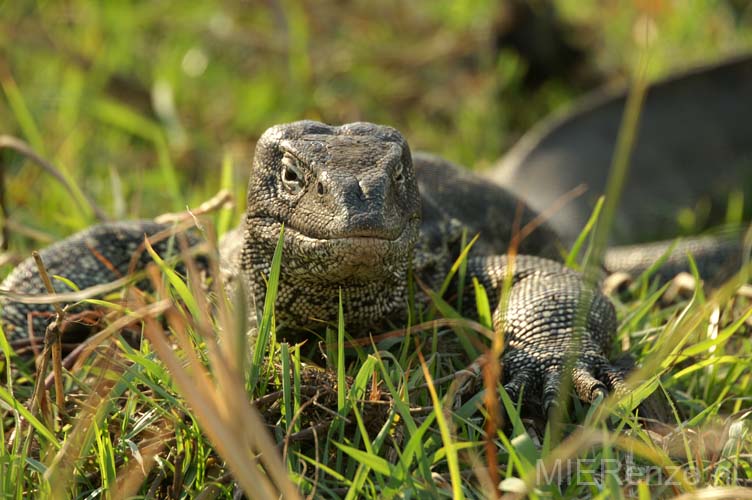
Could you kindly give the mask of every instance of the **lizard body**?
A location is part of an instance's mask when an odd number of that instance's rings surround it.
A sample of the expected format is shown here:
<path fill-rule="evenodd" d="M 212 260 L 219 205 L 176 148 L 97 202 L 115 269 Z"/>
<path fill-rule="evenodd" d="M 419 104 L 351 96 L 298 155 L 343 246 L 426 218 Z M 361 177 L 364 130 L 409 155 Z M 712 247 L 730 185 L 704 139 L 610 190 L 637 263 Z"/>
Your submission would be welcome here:
<path fill-rule="evenodd" d="M 258 141 L 249 180 L 247 210 L 242 225 L 227 235 L 221 245 L 222 278 L 232 286 L 243 286 L 259 305 L 263 303 L 274 250 L 284 225 L 284 241 L 276 314 L 278 325 L 294 330 L 320 330 L 323 324 L 336 323 L 341 290 L 348 330 L 355 336 L 376 333 L 390 322 L 404 324 L 407 314 L 409 272 L 436 291 L 461 251 L 463 229 L 481 236 L 467 259 L 467 277 L 476 277 L 485 288 L 494 307 L 494 328 L 505 333 L 506 347 L 503 359 L 505 387 L 515 399 L 522 389 L 541 397 L 546 410 L 555 399 L 568 355 L 574 355 L 571 374 L 576 395 L 588 402 L 610 390 L 623 390 L 622 374 L 607 361 L 617 328 L 613 305 L 599 290 L 585 283 L 581 275 L 556 261 L 557 234 L 545 224 L 520 243 L 520 253 L 539 256 L 519 255 L 511 267 L 512 284 L 507 303 L 500 301 L 503 282 L 510 271 L 510 257 L 504 255 L 517 218 L 521 228 L 537 215 L 503 188 L 488 183 L 439 158 L 422 154 L 412 155 L 405 138 L 393 128 L 366 123 L 355 123 L 336 127 L 305 121 L 271 127 Z M 72 265 L 60 256 L 61 248 L 71 257 L 88 263 L 92 245 L 99 251 L 110 250 L 113 235 L 123 226 L 106 224 L 41 251 L 52 274 L 61 274 L 78 283 L 112 281 L 112 273 L 101 267 Z M 13 337 L 24 332 L 30 307 L 49 311 L 49 306 L 22 305 L 0 297 L 5 330 Z M 2 288 L 21 293 L 42 293 L 33 263 L 26 260 L 4 281 Z M 128 225 L 128 239 L 140 243 L 145 234 L 167 227 L 139 222 Z M 131 253 L 131 242 L 114 253 Z M 420 292 L 419 302 L 431 300 Z"/>

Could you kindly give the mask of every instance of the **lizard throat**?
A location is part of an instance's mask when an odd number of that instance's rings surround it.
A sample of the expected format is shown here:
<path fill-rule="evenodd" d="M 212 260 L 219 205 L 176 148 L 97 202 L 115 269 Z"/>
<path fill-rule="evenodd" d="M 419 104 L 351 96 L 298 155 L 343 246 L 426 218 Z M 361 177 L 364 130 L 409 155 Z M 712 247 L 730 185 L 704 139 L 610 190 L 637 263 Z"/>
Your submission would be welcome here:
<path fill-rule="evenodd" d="M 276 301 L 279 320 L 293 327 L 320 328 L 322 322 L 336 323 L 340 289 L 349 325 L 366 325 L 378 323 L 404 307 L 408 270 L 420 224 L 417 220 L 408 222 L 400 235 L 394 240 L 366 237 L 323 239 L 310 238 L 292 229 L 285 228 L 279 287 Z M 264 298 L 273 255 L 281 228 L 281 223 L 269 224 L 268 219 L 264 228 L 260 227 L 259 220 L 247 225 L 250 229 L 243 252 L 242 261 L 243 272 L 247 273 L 257 301 Z M 289 315 L 279 316 L 280 311 L 291 311 Z"/>

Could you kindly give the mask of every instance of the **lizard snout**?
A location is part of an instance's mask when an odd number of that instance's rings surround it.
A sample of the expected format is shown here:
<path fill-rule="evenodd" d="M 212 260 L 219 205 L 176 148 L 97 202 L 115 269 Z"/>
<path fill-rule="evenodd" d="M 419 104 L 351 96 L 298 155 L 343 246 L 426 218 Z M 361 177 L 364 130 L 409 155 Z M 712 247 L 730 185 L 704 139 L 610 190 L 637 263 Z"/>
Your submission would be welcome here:
<path fill-rule="evenodd" d="M 333 214 L 330 225 L 333 238 L 373 238 L 393 240 L 399 237 L 405 226 L 406 215 L 401 215 L 396 206 L 390 184 L 387 179 L 351 175 L 341 176 L 319 175 L 314 192 L 323 214 L 328 211 Z"/>

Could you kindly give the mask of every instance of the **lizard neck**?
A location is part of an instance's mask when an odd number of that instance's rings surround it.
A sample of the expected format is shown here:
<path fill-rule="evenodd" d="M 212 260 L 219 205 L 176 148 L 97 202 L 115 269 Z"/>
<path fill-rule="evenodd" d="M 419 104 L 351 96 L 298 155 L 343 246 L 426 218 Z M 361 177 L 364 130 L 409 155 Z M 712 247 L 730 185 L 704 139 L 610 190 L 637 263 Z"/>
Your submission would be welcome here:
<path fill-rule="evenodd" d="M 373 327 L 384 324 L 384 319 L 401 319 L 407 309 L 408 271 L 411 262 L 417 226 L 405 232 L 405 242 L 368 242 L 364 248 L 354 247 L 362 242 L 339 241 L 323 244 L 317 242 L 313 252 L 308 241 L 286 228 L 275 307 L 277 325 L 296 329 L 322 330 L 326 325 L 337 325 L 340 293 L 347 330 L 354 336 L 368 335 Z M 259 223 L 248 224 L 241 256 L 241 271 L 258 308 L 262 307 L 266 296 L 276 240 L 280 232 L 269 227 L 259 229 Z"/>
<path fill-rule="evenodd" d="M 404 311 L 407 303 L 407 275 L 401 280 L 383 280 L 357 284 L 345 283 L 328 285 L 301 282 L 297 274 L 283 273 L 280 277 L 280 281 L 276 303 L 277 318 L 282 325 L 294 328 L 308 328 L 319 329 L 327 325 L 335 326 L 338 321 L 338 309 L 341 298 L 346 326 L 352 335 L 359 336 L 368 334 L 370 328 L 395 315 L 397 311 Z M 265 294 L 265 286 L 256 281 L 254 293 L 258 296 Z"/>

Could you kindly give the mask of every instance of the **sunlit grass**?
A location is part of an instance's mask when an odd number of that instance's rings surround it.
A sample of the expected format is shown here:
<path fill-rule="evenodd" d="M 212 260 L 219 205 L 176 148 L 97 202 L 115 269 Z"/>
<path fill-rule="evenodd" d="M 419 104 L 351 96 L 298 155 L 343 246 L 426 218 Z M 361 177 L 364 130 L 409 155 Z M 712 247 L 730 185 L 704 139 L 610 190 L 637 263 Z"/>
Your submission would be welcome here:
<path fill-rule="evenodd" d="M 341 314 L 335 333 L 331 376 L 306 364 L 300 346 L 273 341 L 273 310 L 263 314 L 257 331 L 268 331 L 266 340 L 257 334 L 255 351 L 237 351 L 245 336 L 216 289 L 212 306 L 194 280 L 186 283 L 162 262 L 163 280 L 156 266 L 149 272 L 157 290 L 153 296 L 134 297 L 133 314 L 151 307 L 140 328 L 145 339 L 136 350 L 117 335 L 103 341 L 90 357 L 77 363 L 65 376 L 66 408 L 57 408 L 50 393 L 44 410 L 34 415 L 24 408 L 25 388 L 6 363 L 6 385 L 0 392 L 4 414 L 3 493 L 8 496 L 44 494 L 63 498 L 95 491 L 114 499 L 126 494 L 168 495 L 173 487 L 191 496 L 209 488 L 215 496 L 229 498 L 238 486 L 251 495 L 267 496 L 273 487 L 284 489 L 287 476 L 302 494 L 362 498 L 400 495 L 474 497 L 491 495 L 495 485 L 489 481 L 487 442 L 495 448 L 500 490 L 513 495 L 571 497 L 594 494 L 663 496 L 748 483 L 752 476 L 746 456 L 750 448 L 748 400 L 752 397 L 750 383 L 749 300 L 735 294 L 743 282 L 738 277 L 707 298 L 700 292 L 665 309 L 656 305 L 659 293 L 642 286 L 618 306 L 622 323 L 619 333 L 631 353 L 644 367 L 642 388 L 623 401 L 611 397 L 593 408 L 574 401 L 563 425 L 563 439 L 552 438 L 552 427 L 538 428 L 501 392 L 507 425 L 488 430 L 489 408 L 479 396 L 457 403 L 449 385 L 470 360 L 447 327 L 417 329 L 410 334 L 418 350 L 363 345 L 345 356 L 348 343 L 346 320 Z M 676 407 L 675 425 L 648 427 L 628 410 L 652 391 L 671 393 Z M 426 321 L 436 314 L 459 320 L 447 303 L 420 315 Z M 469 323 L 464 331 L 476 346 L 489 344 Z M 262 424 L 248 403 L 255 400 L 265 415 L 278 419 Z M 330 397 L 310 398 L 311 385 L 334 391 Z M 263 473 L 248 450 L 262 449 Z M 153 316 L 158 312 L 164 314 L 170 335 Z M 489 316 L 488 305 L 480 301 L 479 317 Z"/>

